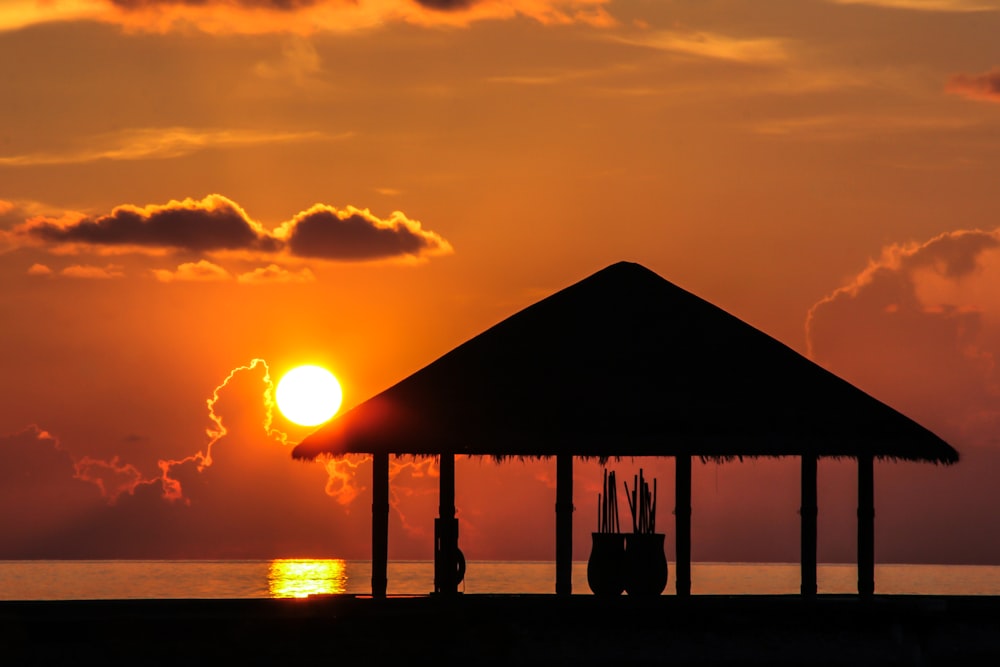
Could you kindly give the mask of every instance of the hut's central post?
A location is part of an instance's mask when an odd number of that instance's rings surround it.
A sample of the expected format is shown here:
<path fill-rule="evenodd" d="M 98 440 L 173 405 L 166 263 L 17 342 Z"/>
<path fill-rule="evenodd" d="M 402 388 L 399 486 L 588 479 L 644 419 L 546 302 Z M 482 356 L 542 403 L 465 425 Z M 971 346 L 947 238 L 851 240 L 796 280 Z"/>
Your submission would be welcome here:
<path fill-rule="evenodd" d="M 572 530 L 573 498 L 573 459 L 571 454 L 559 454 L 556 458 L 557 473 L 556 490 L 556 591 L 557 595 L 570 595 L 572 591 Z"/>
<path fill-rule="evenodd" d="M 459 584 L 464 577 L 464 560 L 458 548 L 458 522 L 455 505 L 455 457 L 453 453 L 442 453 L 440 457 L 439 474 L 439 517 L 435 520 L 434 579 L 434 590 L 435 594 L 453 595 L 457 594 Z"/>

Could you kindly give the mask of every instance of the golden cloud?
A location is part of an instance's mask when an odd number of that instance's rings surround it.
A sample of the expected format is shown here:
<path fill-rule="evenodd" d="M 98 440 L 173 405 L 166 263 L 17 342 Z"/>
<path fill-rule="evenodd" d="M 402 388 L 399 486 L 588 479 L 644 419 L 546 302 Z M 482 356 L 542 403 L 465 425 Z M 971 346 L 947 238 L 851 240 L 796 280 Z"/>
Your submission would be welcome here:
<path fill-rule="evenodd" d="M 73 265 L 65 268 L 60 271 L 60 275 L 70 278 L 100 280 L 104 280 L 124 277 L 123 267 L 119 265 L 110 264 L 105 266 L 85 265 Z"/>
<path fill-rule="evenodd" d="M 48 2 L 37 0 L 4 0 L 0 5 L 0 32 L 19 29 L 40 23 L 98 19 L 108 13 L 108 3 L 103 0 L 61 0 Z"/>
<path fill-rule="evenodd" d="M 39 263 L 35 263 L 28 269 L 27 273 L 28 275 L 37 276 L 49 276 L 53 273 L 51 268 L 45 265 Z"/>
<path fill-rule="evenodd" d="M 231 280 L 232 276 L 224 268 L 206 260 L 200 260 L 196 262 L 190 262 L 179 265 L 175 271 L 160 269 L 151 271 L 155 278 L 161 282 L 215 282 Z"/>
<path fill-rule="evenodd" d="M 304 268 L 298 271 L 293 271 L 280 267 L 274 263 L 266 267 L 261 267 L 249 272 L 241 274 L 236 278 L 239 284 L 257 285 L 262 284 L 280 284 L 313 282 L 317 278 L 309 268 Z"/>
<path fill-rule="evenodd" d="M 38 23 L 87 19 L 116 24 L 128 29 L 160 32 L 193 27 L 211 33 L 244 33 L 253 34 L 282 32 L 304 34 L 326 31 L 341 32 L 380 28 L 389 23 L 407 23 L 424 26 L 446 26 L 463 27 L 483 20 L 504 20 L 523 17 L 548 25 L 578 23 L 601 27 L 614 25 L 615 21 L 605 9 L 611 0 L 61 0 L 57 2 L 39 2 L 35 0 L 7 0 L 13 4 L 0 10 L 0 31 L 17 29 Z"/>

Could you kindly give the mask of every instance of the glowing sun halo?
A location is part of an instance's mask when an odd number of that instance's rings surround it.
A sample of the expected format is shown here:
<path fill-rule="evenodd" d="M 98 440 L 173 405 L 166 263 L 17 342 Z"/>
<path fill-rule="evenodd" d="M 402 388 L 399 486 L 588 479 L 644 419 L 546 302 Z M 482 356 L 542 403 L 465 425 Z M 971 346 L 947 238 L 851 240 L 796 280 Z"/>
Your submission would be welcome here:
<path fill-rule="evenodd" d="M 312 365 L 303 365 L 286 372 L 276 387 L 275 398 L 278 408 L 287 419 L 297 424 L 305 426 L 314 426 L 322 423 L 333 417 L 341 406 L 342 398 L 342 391 L 339 383 L 333 374 L 321 367 Z"/>

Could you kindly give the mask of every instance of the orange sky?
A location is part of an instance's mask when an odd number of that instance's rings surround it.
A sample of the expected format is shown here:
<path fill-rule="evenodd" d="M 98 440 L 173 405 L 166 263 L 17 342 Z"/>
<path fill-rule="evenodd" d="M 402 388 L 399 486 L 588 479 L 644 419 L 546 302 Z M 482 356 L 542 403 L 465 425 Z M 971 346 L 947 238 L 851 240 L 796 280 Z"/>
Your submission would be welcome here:
<path fill-rule="evenodd" d="M 1000 563 L 999 473 L 1000 229 L 995 214 L 1000 155 L 1000 3 L 995 0 L 629 0 L 7 0 L 0 9 L 0 364 L 4 372 L 0 422 L 0 557 L 368 557 L 370 468 L 293 463 L 287 446 L 309 432 L 284 421 L 263 401 L 270 382 L 298 363 L 320 363 L 340 376 L 349 408 L 519 309 L 615 261 L 634 260 L 763 330 L 936 431 L 961 452 L 955 467 L 877 465 L 876 552 L 880 561 Z M 695 560 L 797 560 L 798 461 L 695 464 L 693 552 Z M 472 461 L 457 466 L 462 546 L 470 558 L 551 559 L 554 553 L 554 463 Z M 429 559 L 437 490 L 432 462 L 403 461 L 396 471 L 390 556 Z M 849 462 L 820 463 L 820 561 L 854 559 L 855 482 Z M 601 468 L 577 463 L 575 558 L 587 558 Z M 622 479 L 642 465 L 660 479 L 661 503 L 672 506 L 672 461 L 615 464 Z"/>

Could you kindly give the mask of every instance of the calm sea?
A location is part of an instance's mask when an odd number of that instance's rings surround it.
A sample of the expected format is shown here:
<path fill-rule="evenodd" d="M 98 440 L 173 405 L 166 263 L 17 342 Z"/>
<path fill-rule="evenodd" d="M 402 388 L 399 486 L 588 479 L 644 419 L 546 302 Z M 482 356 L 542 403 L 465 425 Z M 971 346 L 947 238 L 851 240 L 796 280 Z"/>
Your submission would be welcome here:
<path fill-rule="evenodd" d="M 370 592 L 371 563 L 366 560 L 274 560 L 204 561 L 0 561 L 0 600 L 181 599 L 301 597 L 308 595 L 338 593 L 365 594 Z M 1000 566 L 933 565 L 881 565 L 876 567 L 876 593 L 894 594 L 1000 595 Z M 697 594 L 793 594 L 799 591 L 799 565 L 795 564 L 723 563 L 697 563 L 692 566 L 692 593 Z M 551 562 L 474 561 L 469 564 L 462 590 L 467 593 L 553 593 L 556 567 Z M 389 563 L 388 592 L 392 595 L 424 595 L 433 588 L 433 564 L 428 561 L 398 561 Z M 855 593 L 857 572 L 853 565 L 829 564 L 817 568 L 820 593 Z M 576 562 L 573 571 L 573 591 L 587 594 L 586 562 Z M 672 562 L 667 594 L 672 594 Z"/>

